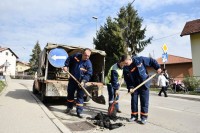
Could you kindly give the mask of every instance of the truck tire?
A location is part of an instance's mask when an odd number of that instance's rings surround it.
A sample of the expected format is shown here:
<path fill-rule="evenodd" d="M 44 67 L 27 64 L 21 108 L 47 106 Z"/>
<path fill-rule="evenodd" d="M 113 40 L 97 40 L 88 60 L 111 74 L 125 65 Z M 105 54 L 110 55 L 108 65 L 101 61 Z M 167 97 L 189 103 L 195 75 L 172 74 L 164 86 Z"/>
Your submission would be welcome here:
<path fill-rule="evenodd" d="M 35 81 L 34 81 L 32 89 L 33 94 L 38 94 L 39 92 L 35 87 Z"/>
<path fill-rule="evenodd" d="M 88 96 L 84 96 L 84 102 L 88 102 L 91 98 Z"/>
<path fill-rule="evenodd" d="M 41 100 L 43 103 L 47 103 L 47 98 L 43 92 L 41 92 Z"/>
<path fill-rule="evenodd" d="M 48 99 L 47 101 L 47 96 L 45 95 L 46 89 L 46 83 L 45 85 L 43 82 L 42 86 L 41 90 L 42 88 L 41 93 L 41 100 L 43 103 L 47 103 Z"/>

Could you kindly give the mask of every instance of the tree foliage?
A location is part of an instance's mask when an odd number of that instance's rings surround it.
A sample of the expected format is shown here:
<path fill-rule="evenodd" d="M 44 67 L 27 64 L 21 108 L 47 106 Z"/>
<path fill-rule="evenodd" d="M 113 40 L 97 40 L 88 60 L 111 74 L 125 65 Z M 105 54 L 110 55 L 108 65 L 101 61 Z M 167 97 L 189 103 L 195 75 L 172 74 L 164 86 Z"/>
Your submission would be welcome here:
<path fill-rule="evenodd" d="M 129 3 L 126 7 L 122 7 L 119 12 L 117 18 L 112 19 L 111 17 L 108 17 L 104 26 L 101 26 L 100 29 L 97 34 L 97 38 L 93 39 L 94 44 L 96 47 L 96 49 L 103 50 L 107 53 L 106 58 L 105 73 L 107 74 L 108 71 L 111 65 L 112 65 L 118 61 L 121 55 L 126 54 L 136 55 L 141 52 L 144 48 L 146 46 L 150 43 L 151 43 L 152 37 L 149 38 L 145 40 L 144 41 L 145 37 L 146 27 L 142 29 L 142 25 L 143 19 L 139 17 L 137 12 L 138 11 L 133 8 L 131 3 Z"/>
<path fill-rule="evenodd" d="M 38 65 L 39 61 L 39 55 L 41 52 L 41 48 L 39 42 L 38 40 L 32 51 L 32 54 L 30 55 L 31 57 L 29 61 L 31 69 L 30 67 L 30 69 L 28 73 L 31 74 L 33 74 L 37 71 L 38 67 L 39 63 Z"/>

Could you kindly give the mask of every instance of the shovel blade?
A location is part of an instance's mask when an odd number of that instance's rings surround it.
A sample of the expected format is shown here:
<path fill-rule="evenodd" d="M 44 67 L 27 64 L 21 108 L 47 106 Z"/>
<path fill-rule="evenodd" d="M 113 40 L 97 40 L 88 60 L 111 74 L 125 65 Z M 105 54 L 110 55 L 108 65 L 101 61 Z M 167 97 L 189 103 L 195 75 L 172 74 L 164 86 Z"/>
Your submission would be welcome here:
<path fill-rule="evenodd" d="M 92 100 L 97 103 L 102 104 L 106 105 L 104 104 L 106 104 L 105 97 L 102 95 L 97 97 L 92 97 Z"/>

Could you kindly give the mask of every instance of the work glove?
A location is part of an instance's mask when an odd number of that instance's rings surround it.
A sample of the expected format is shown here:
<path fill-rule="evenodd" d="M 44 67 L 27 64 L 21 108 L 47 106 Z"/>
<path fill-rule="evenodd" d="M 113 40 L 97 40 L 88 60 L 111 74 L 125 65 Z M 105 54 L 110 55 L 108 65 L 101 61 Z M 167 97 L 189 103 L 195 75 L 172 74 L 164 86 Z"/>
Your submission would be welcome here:
<path fill-rule="evenodd" d="M 82 80 L 81 85 L 81 86 L 85 87 L 86 80 Z"/>
<path fill-rule="evenodd" d="M 134 93 L 135 89 L 134 91 L 134 88 L 131 88 L 129 91 L 130 94 Z"/>
<path fill-rule="evenodd" d="M 67 67 L 63 67 L 63 71 L 66 72 L 68 71 L 68 68 Z"/>
<path fill-rule="evenodd" d="M 128 93 L 130 93 L 131 89 L 135 88 L 133 86 L 129 86 L 128 89 Z"/>
<path fill-rule="evenodd" d="M 119 90 L 116 90 L 115 93 L 116 96 L 120 95 L 119 94 Z"/>

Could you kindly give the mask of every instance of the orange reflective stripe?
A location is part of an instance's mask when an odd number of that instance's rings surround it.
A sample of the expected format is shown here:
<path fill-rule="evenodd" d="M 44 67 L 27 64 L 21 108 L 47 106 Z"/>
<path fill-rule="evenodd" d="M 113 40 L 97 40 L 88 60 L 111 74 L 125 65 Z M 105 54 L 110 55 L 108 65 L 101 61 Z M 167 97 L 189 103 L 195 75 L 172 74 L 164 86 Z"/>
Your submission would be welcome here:
<path fill-rule="evenodd" d="M 78 62 L 80 62 L 80 60 L 76 57 L 73 58 Z"/>
<path fill-rule="evenodd" d="M 76 106 L 83 106 L 83 104 L 80 104 L 76 103 Z"/>
<path fill-rule="evenodd" d="M 144 113 L 142 112 L 139 114 L 146 116 L 148 116 L 148 113 Z"/>
<path fill-rule="evenodd" d="M 131 69 L 130 72 L 134 72 L 136 68 L 137 67 L 135 67 Z"/>
<path fill-rule="evenodd" d="M 138 112 L 133 112 L 130 114 L 134 115 L 138 114 Z"/>
<path fill-rule="evenodd" d="M 69 102 L 74 102 L 74 100 L 66 100 Z"/>

